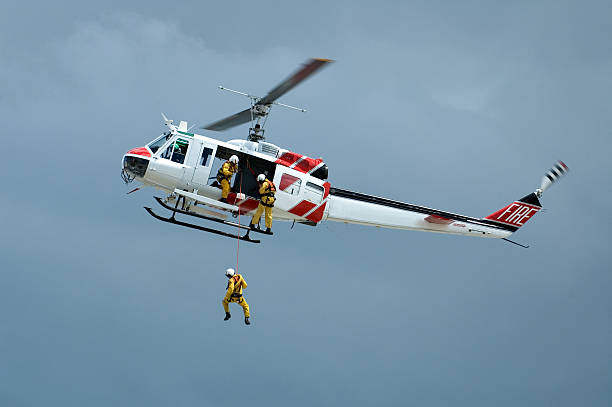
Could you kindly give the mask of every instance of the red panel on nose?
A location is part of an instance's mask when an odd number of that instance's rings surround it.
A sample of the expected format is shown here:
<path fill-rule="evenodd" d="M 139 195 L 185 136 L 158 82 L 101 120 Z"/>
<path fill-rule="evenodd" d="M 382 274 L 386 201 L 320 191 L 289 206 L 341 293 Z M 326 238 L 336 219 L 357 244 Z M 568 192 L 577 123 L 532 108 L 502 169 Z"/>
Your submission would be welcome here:
<path fill-rule="evenodd" d="M 128 154 L 141 155 L 147 157 L 151 157 L 151 153 L 149 151 L 146 147 L 139 147 L 137 148 L 132 149 L 126 153 Z"/>

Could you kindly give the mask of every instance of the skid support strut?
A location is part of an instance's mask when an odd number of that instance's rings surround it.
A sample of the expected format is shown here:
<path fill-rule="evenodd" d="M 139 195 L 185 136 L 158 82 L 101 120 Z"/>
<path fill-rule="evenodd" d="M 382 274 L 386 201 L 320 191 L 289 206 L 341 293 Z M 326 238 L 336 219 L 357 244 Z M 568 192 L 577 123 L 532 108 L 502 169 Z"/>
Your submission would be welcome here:
<path fill-rule="evenodd" d="M 164 217 L 156 213 L 149 207 L 145 207 L 145 210 L 153 217 L 164 222 L 170 223 L 219 235 L 242 240 L 253 243 L 260 243 L 260 240 L 252 239 L 250 237 L 250 228 L 244 225 L 215 218 L 186 211 L 177 207 L 172 207 L 163 202 L 162 198 L 156 197 L 155 198 L 160 205 L 166 209 L 170 210 L 173 214 L 168 218 Z M 179 221 L 175 217 L 176 213 L 178 213 L 211 221 L 246 230 L 248 231 L 244 235 L 239 237 L 234 234 L 186 222 Z"/>

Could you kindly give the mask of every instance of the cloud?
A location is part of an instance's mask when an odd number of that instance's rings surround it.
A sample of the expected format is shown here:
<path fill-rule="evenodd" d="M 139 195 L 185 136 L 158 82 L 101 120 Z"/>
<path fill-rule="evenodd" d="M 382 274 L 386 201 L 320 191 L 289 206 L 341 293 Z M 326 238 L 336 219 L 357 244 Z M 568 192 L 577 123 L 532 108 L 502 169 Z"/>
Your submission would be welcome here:
<path fill-rule="evenodd" d="M 199 4 L 188 8 L 152 2 L 143 10 L 129 3 L 107 15 L 82 3 L 32 16 L 31 38 L 0 35 L 0 49 L 14 56 L 0 60 L 1 107 L 5 116 L 3 209 L 2 316 L 9 333 L 0 338 L 8 353 L 1 391 L 6 399 L 24 404 L 66 403 L 167 405 L 169 400 L 223 404 L 229 377 L 245 386 L 235 401 L 267 405 L 293 398 L 295 403 L 380 404 L 381 393 L 391 403 L 406 401 L 405 387 L 413 400 L 446 405 L 451 400 L 470 405 L 530 400 L 535 404 L 574 404 L 588 396 L 594 404 L 609 405 L 608 318 L 610 280 L 606 210 L 612 203 L 607 162 L 610 121 L 610 57 L 604 9 L 595 18 L 567 5 L 435 5 L 394 4 L 284 5 L 240 3 Z M 218 84 L 262 95 L 310 55 L 337 58 L 337 62 L 281 100 L 308 108 L 307 115 L 275 109 L 268 125 L 270 142 L 327 160 L 333 185 L 476 216 L 487 214 L 537 187 L 541 174 L 558 158 L 566 159 L 573 172 L 545 194 L 546 213 L 539 214 L 514 238 L 533 247 L 524 251 L 503 242 L 333 224 L 310 227 L 275 223 L 276 235 L 259 246 L 240 245 L 240 267 L 246 274 L 255 323 L 246 331 L 240 323 L 222 324 L 223 269 L 236 262 L 236 243 L 153 221 L 142 209 L 156 192 L 144 189 L 130 196 L 119 178 L 120 156 L 163 132 L 160 110 L 174 119 L 206 123 L 245 108 L 248 100 L 216 90 Z M 244 137 L 244 127 L 216 135 L 223 139 Z M 228 364 L 228 348 L 237 356 Z"/>

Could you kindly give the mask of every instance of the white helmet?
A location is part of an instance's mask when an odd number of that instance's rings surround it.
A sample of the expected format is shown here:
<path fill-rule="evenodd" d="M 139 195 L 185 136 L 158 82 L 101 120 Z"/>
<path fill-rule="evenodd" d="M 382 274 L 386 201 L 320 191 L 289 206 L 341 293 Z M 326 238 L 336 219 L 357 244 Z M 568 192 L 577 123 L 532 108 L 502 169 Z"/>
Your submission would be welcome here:
<path fill-rule="evenodd" d="M 229 163 L 230 162 L 234 164 L 238 164 L 239 160 L 237 156 L 236 155 L 232 155 L 229 159 Z"/>
<path fill-rule="evenodd" d="M 260 182 L 264 182 L 266 178 L 267 177 L 263 174 L 259 174 L 257 178 L 257 181 Z"/>
<path fill-rule="evenodd" d="M 235 274 L 235 270 L 232 268 L 228 268 L 225 273 L 225 275 L 229 278 L 233 277 Z"/>

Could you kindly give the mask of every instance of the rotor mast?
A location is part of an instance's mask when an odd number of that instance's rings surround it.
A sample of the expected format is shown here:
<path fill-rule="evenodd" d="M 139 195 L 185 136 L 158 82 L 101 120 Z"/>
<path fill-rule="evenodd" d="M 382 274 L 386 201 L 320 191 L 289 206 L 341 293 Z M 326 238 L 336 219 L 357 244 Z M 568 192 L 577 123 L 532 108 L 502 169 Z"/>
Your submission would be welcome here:
<path fill-rule="evenodd" d="M 249 132 L 248 140 L 257 142 L 265 139 L 263 128 L 266 122 L 272 106 L 275 105 L 303 112 L 307 112 L 305 109 L 277 102 L 276 100 L 286 93 L 326 64 L 333 61 L 328 59 L 313 59 L 309 60 L 299 69 L 283 81 L 262 98 L 251 94 L 219 86 L 219 89 L 250 98 L 251 107 L 240 112 L 203 127 L 203 129 L 215 131 L 221 131 L 246 123 L 250 121 L 252 125 Z"/>
<path fill-rule="evenodd" d="M 229 92 L 247 97 L 251 100 L 251 120 L 252 126 L 249 130 L 248 140 L 256 142 L 263 140 L 265 140 L 264 133 L 265 132 L 264 127 L 271 109 L 272 105 L 276 105 L 306 113 L 306 109 L 301 108 L 281 103 L 275 101 L 266 105 L 256 103 L 263 98 L 254 95 L 220 86 L 219 87 L 220 90 L 224 90 Z"/>

